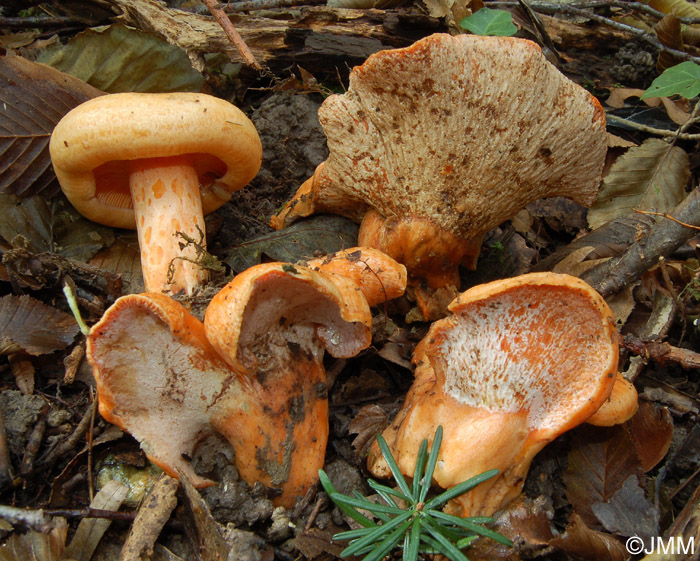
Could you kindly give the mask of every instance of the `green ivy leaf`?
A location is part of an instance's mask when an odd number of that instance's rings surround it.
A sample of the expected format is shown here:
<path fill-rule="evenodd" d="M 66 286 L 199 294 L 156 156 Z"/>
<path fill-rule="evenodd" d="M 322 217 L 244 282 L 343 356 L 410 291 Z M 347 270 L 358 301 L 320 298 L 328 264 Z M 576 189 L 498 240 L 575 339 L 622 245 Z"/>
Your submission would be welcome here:
<path fill-rule="evenodd" d="M 479 10 L 470 16 L 461 20 L 459 24 L 462 28 L 466 29 L 475 35 L 488 36 L 512 36 L 517 32 L 517 28 L 514 24 L 510 12 L 498 9 L 492 9 L 484 7 Z"/>
<path fill-rule="evenodd" d="M 652 97 L 665 97 L 673 95 L 679 95 L 688 99 L 695 97 L 700 93 L 700 66 L 691 61 L 687 61 L 667 69 L 653 81 L 651 85 L 644 93 L 641 97 L 641 99 Z"/>

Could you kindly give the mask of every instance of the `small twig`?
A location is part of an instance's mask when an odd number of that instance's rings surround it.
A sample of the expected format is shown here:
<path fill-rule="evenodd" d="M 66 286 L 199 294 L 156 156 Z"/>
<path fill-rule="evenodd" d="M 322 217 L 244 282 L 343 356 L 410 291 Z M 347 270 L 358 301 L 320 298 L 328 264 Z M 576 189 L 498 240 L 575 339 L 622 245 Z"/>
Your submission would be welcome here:
<path fill-rule="evenodd" d="M 0 16 L 0 27 L 15 29 L 42 28 L 52 27 L 79 26 L 85 27 L 86 23 L 70 17 L 52 16 L 15 17 L 4 17 Z"/>
<path fill-rule="evenodd" d="M 53 465 L 60 457 L 74 449 L 83 437 L 91 425 L 96 405 L 96 401 L 92 401 L 81 420 L 71 435 L 48 451 L 37 461 L 37 466 L 44 468 Z"/>
<path fill-rule="evenodd" d="M 693 229 L 686 227 L 680 224 L 700 226 L 700 188 L 696 188 L 675 208 L 672 215 L 677 221 L 665 220 L 653 226 L 647 237 L 633 244 L 621 255 L 605 262 L 585 272 L 581 277 L 600 293 L 605 296 L 615 293 L 636 280 L 662 257 L 666 257 L 695 234 Z"/>
<path fill-rule="evenodd" d="M 94 426 L 97 408 L 93 406 L 91 407 L 90 424 L 90 428 L 87 434 L 88 448 L 87 460 L 88 482 L 88 486 L 90 502 L 94 499 L 93 466 L 93 444 Z M 91 388 L 91 392 L 92 403 L 95 404 L 95 397 Z"/>
<path fill-rule="evenodd" d="M 545 12 L 547 10 L 552 10 L 555 12 L 561 12 L 589 19 L 606 25 L 611 28 L 619 30 L 634 36 L 648 43 L 661 51 L 665 51 L 683 61 L 692 61 L 700 64 L 700 57 L 693 56 L 685 52 L 665 46 L 656 37 L 641 29 L 633 26 L 615 21 L 608 17 L 599 15 L 591 11 L 575 7 L 574 5 L 563 3 L 559 4 L 537 3 L 529 4 L 533 10 Z M 518 5 L 518 2 L 495 2 L 491 5 L 512 6 Z"/>
<path fill-rule="evenodd" d="M 216 0 L 203 0 L 204 3 L 223 29 L 229 39 L 234 45 L 243 59 L 246 65 L 253 67 L 259 72 L 263 72 L 263 67 L 257 61 L 245 42 L 237 31 L 224 11 Z"/>
<path fill-rule="evenodd" d="M 700 140 L 700 134 L 696 134 L 682 133 L 675 130 L 671 130 L 659 129 L 638 123 L 607 113 L 606 114 L 607 123 L 614 126 L 617 125 L 632 128 L 639 131 L 669 138 L 677 138 L 683 140 Z"/>
<path fill-rule="evenodd" d="M 634 10 L 642 12 L 660 19 L 668 15 L 641 2 L 631 2 L 612 0 L 583 0 L 585 1 L 566 3 L 572 7 L 582 9 L 609 8 L 620 8 L 626 10 Z M 544 2 L 533 2 L 529 4 L 534 8 L 544 13 L 556 13 L 561 11 L 561 4 Z M 497 5 L 509 7 L 518 5 L 518 0 L 506 0 L 502 1 L 487 2 L 488 5 Z M 679 17 L 682 23 L 689 24 L 700 23 L 700 18 Z"/>
<path fill-rule="evenodd" d="M 88 507 L 79 509 L 40 509 L 30 510 L 4 505 L 0 505 L 0 518 L 5 520 L 14 525 L 21 525 L 43 533 L 47 533 L 57 526 L 57 522 L 54 518 L 58 517 L 65 518 L 100 518 L 114 520 L 133 521 L 136 514 L 133 512 L 124 512 L 96 509 Z"/>
<path fill-rule="evenodd" d="M 2 412 L 0 412 L 0 488 L 12 479 L 12 467 L 9 450 L 8 448 L 6 432 Z"/>
<path fill-rule="evenodd" d="M 28 440 L 20 466 L 20 475 L 27 476 L 32 472 L 35 458 L 43 441 L 47 425 L 47 417 L 51 407 L 47 404 L 42 409 L 39 414 L 37 421 Z"/>
<path fill-rule="evenodd" d="M 673 346 L 665 342 L 661 342 L 645 341 L 631 335 L 627 335 L 623 338 L 622 345 L 624 348 L 641 357 L 646 361 L 654 361 L 662 366 L 666 366 L 670 364 L 677 364 L 686 369 L 700 369 L 700 354 L 691 350 Z"/>
<path fill-rule="evenodd" d="M 700 230 L 700 226 L 697 226 L 690 224 L 685 223 L 680 221 L 667 213 L 656 212 L 652 211 L 647 211 L 633 208 L 632 210 L 640 214 L 647 215 L 657 216 L 662 217 L 675 222 L 687 228 L 691 228 L 693 229 Z"/>

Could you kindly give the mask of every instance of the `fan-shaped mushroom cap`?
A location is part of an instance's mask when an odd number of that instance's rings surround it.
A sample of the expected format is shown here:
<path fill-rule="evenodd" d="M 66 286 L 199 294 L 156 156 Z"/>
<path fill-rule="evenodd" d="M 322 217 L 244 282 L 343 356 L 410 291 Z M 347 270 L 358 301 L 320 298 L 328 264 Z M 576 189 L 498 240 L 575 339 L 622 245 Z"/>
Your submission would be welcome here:
<path fill-rule="evenodd" d="M 401 245 L 400 257 L 394 249 L 398 241 L 376 246 L 406 264 L 411 275 L 429 279 L 433 286 L 453 282 L 459 261 L 473 262 L 482 234 L 509 219 L 529 203 L 542 197 L 567 196 L 584 205 L 592 203 L 599 185 L 607 144 L 603 111 L 593 96 L 563 76 L 543 55 L 534 43 L 518 38 L 434 34 L 406 48 L 379 52 L 351 72 L 348 92 L 326 98 L 318 114 L 327 137 L 330 156 L 271 223 L 278 229 L 314 212 L 334 212 L 360 221 L 369 208 L 378 214 L 361 226 L 361 244 L 388 236 L 383 230 L 395 231 L 403 222 L 416 223 L 433 232 L 417 236 Z M 428 267 L 424 261 L 432 254 L 437 263 Z M 447 253 L 451 262 L 449 268 L 440 262 Z M 454 252 L 454 241 L 465 246 Z M 443 233 L 434 240 L 436 230 Z"/>
<path fill-rule="evenodd" d="M 289 507 L 316 481 L 318 469 L 322 467 L 328 433 L 328 401 L 323 359 L 324 349 L 339 357 L 351 357 L 371 343 L 371 315 L 363 293 L 354 282 L 341 276 L 282 263 L 272 263 L 255 266 L 237 276 L 209 303 L 204 324 L 192 316 L 183 306 L 167 296 L 153 293 L 121 297 L 92 329 L 88 339 L 87 355 L 97 382 L 101 414 L 137 437 L 148 457 L 175 477 L 182 470 L 198 487 L 213 483 L 195 474 L 188 461 L 199 442 L 212 432 L 223 435 L 235 450 L 238 472 L 251 485 L 255 482 L 282 489 L 276 503 Z M 385 269 L 392 270 L 391 259 L 385 256 Z"/>
<path fill-rule="evenodd" d="M 409 475 L 413 473 L 420 441 L 432 437 L 440 424 L 444 428 L 443 441 L 434 477 L 439 487 L 448 488 L 492 468 L 500 469 L 500 474 L 455 500 L 451 509 L 465 516 L 490 514 L 519 494 L 532 458 L 548 442 L 589 418 L 608 398 L 614 384 L 618 358 L 617 334 L 612 314 L 602 298 L 590 286 L 575 277 L 550 273 L 535 273 L 474 287 L 460 295 L 449 307 L 453 315 L 434 323 L 414 352 L 415 380 L 402 408 L 384 435 L 403 473 Z M 369 468 L 377 476 L 388 476 L 388 469 L 375 444 L 370 455 Z"/>
<path fill-rule="evenodd" d="M 229 200 L 232 192 L 240 189 L 254 177 L 260 167 L 262 151 L 261 142 L 251 121 L 235 106 L 221 99 L 203 94 L 187 93 L 162 94 L 124 93 L 102 96 L 85 102 L 68 113 L 56 126 L 51 138 L 50 148 L 53 165 L 62 189 L 75 208 L 89 219 L 114 227 L 137 228 L 146 289 L 150 292 L 192 290 L 206 278 L 206 273 L 196 262 L 197 253 L 193 247 L 182 248 L 176 236 L 177 231 L 204 246 L 204 216 Z"/>

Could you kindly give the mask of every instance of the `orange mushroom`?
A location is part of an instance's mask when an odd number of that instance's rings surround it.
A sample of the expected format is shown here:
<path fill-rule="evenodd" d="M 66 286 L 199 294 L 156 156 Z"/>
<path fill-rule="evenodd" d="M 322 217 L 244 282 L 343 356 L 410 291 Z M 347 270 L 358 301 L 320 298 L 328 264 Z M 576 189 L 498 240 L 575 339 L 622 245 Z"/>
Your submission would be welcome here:
<path fill-rule="evenodd" d="M 55 172 L 65 194 L 78 211 L 91 220 L 114 227 L 137 229 L 146 291 L 190 292 L 206 279 L 206 272 L 196 261 L 196 250 L 177 237 L 176 232 L 204 245 L 204 215 L 214 211 L 230 199 L 231 193 L 243 187 L 256 175 L 261 163 L 262 149 L 260 140 L 252 122 L 235 106 L 221 99 L 202 94 L 188 93 L 159 94 L 123 93 L 102 96 L 85 102 L 68 113 L 56 126 L 51 137 L 50 150 Z"/>
<path fill-rule="evenodd" d="M 436 484 L 446 489 L 492 468 L 500 469 L 498 475 L 456 499 L 449 506 L 451 512 L 463 516 L 490 515 L 519 494 L 534 456 L 549 442 L 564 432 L 589 419 L 607 400 L 615 383 L 618 359 L 617 333 L 612 313 L 600 295 L 578 278 L 554 273 L 535 273 L 478 286 L 464 292 L 449 305 L 453 315 L 434 323 L 414 352 L 415 380 L 399 413 L 383 434 L 403 473 L 412 475 L 420 442 L 425 438 L 430 439 L 440 424 L 444 428 L 443 442 L 434 476 Z M 369 468 L 377 477 L 389 476 L 388 467 L 375 444 L 370 454 Z"/>
<path fill-rule="evenodd" d="M 566 78 L 545 58 L 533 42 L 516 38 L 434 34 L 406 48 L 378 52 L 351 72 L 348 92 L 328 97 L 319 110 L 319 118 L 326 134 L 330 156 L 300 188 L 295 196 L 271 221 L 277 230 L 315 212 L 337 213 L 361 222 L 359 244 L 378 248 L 406 265 L 411 279 L 425 281 L 434 289 L 458 284 L 458 264 L 474 267 L 484 233 L 511 218 L 530 202 L 544 197 L 567 196 L 586 206 L 593 201 L 598 189 L 607 146 L 604 114 L 596 98 Z"/>
<path fill-rule="evenodd" d="M 238 472 L 250 485 L 257 481 L 281 491 L 275 502 L 288 508 L 316 482 L 318 470 L 323 464 L 328 433 L 328 400 L 323 360 L 324 350 L 337 357 L 352 357 L 371 343 L 371 317 L 367 301 L 356 283 L 344 277 L 285 263 L 269 263 L 253 267 L 235 277 L 210 303 L 203 324 L 169 296 L 153 293 L 122 296 L 89 332 L 87 354 L 97 383 L 100 411 L 105 419 L 127 430 L 138 440 L 149 458 L 174 477 L 181 470 L 199 487 L 213 483 L 195 473 L 186 458 L 191 457 L 199 442 L 212 432 L 224 436 L 234 448 Z M 403 268 L 386 256 L 376 274 L 394 276 Z"/>

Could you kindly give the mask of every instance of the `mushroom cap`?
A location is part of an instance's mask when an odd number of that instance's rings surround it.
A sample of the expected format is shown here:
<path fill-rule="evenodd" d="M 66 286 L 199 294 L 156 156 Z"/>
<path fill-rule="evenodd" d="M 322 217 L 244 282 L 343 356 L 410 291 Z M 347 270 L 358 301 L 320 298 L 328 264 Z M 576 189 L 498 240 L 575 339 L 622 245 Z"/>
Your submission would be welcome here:
<path fill-rule="evenodd" d="M 148 458 L 175 478 L 181 470 L 198 487 L 212 485 L 212 481 L 197 475 L 184 457 L 191 455 L 200 439 L 213 432 L 205 404 L 214 402 L 229 384 L 225 381 L 231 374 L 226 364 L 216 353 L 205 337 L 203 324 L 172 298 L 156 293 L 126 295 L 120 298 L 106 311 L 100 321 L 93 326 L 87 339 L 87 359 L 92 367 L 97 387 L 100 413 L 107 421 L 120 427 L 138 439 Z"/>
<path fill-rule="evenodd" d="M 594 414 L 585 421 L 588 423 L 597 426 L 611 426 L 623 423 L 632 418 L 638 410 L 639 404 L 637 391 L 633 383 L 626 379 L 623 375 L 618 372 L 611 392 L 608 398 Z"/>
<path fill-rule="evenodd" d="M 553 273 L 534 273 L 477 286 L 463 293 L 449 305 L 453 315 L 434 323 L 415 351 L 413 360 L 417 365 L 415 381 L 400 412 L 385 432 L 385 436 L 403 473 L 412 474 L 420 441 L 430 439 L 439 425 L 444 427 L 443 443 L 434 477 L 438 486 L 448 488 L 492 468 L 500 469 L 499 475 L 461 499 L 466 515 L 490 514 L 519 493 L 532 458 L 545 444 L 564 432 L 585 421 L 605 402 L 613 389 L 618 359 L 617 334 L 612 313 L 600 295 L 579 278 Z M 374 447 L 369 469 L 378 476 L 386 475 L 387 466 Z"/>
<path fill-rule="evenodd" d="M 309 326 L 323 342 L 327 351 L 334 357 L 350 357 L 371 344 L 371 315 L 367 301 L 358 286 L 347 278 L 285 263 L 268 263 L 251 267 L 238 275 L 214 296 L 207 309 L 204 322 L 208 339 L 226 361 L 234 368 L 255 369 L 259 363 L 252 351 L 269 334 L 290 323 Z"/>
<path fill-rule="evenodd" d="M 322 258 L 312 259 L 307 262 L 307 267 L 311 269 L 334 274 L 351 280 L 359 287 L 370 306 L 378 305 L 402 295 L 406 289 L 407 279 L 406 267 L 379 250 L 369 247 L 354 247 L 346 250 L 342 250 Z"/>
<path fill-rule="evenodd" d="M 358 219 L 369 206 L 386 218 L 426 219 L 455 236 L 470 241 L 508 219 L 532 201 L 545 197 L 567 196 L 584 205 L 592 204 L 599 185 L 607 147 L 604 113 L 595 97 L 566 78 L 544 58 L 539 47 L 528 40 L 506 37 L 434 34 L 405 48 L 378 52 L 351 72 L 348 92 L 328 97 L 319 110 L 319 118 L 327 137 L 330 156 L 305 188 L 303 205 L 296 199 L 272 221 L 279 228 L 317 208 Z"/>
<path fill-rule="evenodd" d="M 87 218 L 110 226 L 132 229 L 136 227 L 129 186 L 127 161 L 191 154 L 202 186 L 202 206 L 205 214 L 216 210 L 230 198 L 230 194 L 246 185 L 256 174 L 261 164 L 262 145 L 254 126 L 241 110 L 224 100 L 204 94 L 192 93 L 121 93 L 102 96 L 85 102 L 65 115 L 55 128 L 50 141 L 50 152 L 57 177 L 68 199 Z"/>

